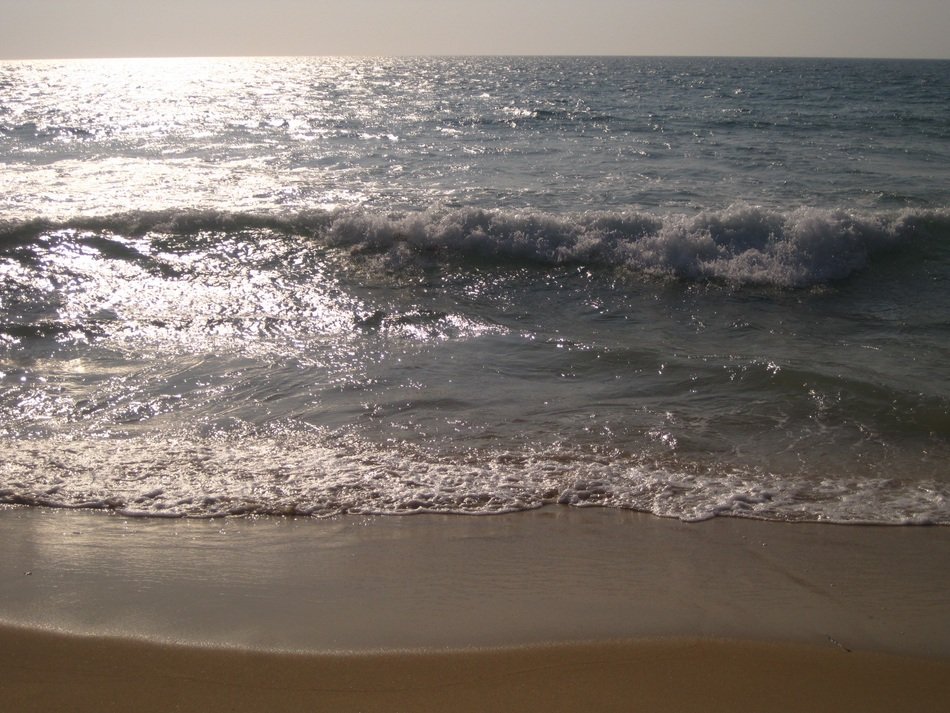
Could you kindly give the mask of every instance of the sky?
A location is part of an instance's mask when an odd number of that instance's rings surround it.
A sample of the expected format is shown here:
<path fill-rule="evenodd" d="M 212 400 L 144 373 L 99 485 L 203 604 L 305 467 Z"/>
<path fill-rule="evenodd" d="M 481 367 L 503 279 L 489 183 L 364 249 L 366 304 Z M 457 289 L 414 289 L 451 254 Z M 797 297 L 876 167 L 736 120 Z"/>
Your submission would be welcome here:
<path fill-rule="evenodd" d="M 149 56 L 302 55 L 568 54 L 872 57 L 950 58 L 950 2 L 946 0 L 162 0 L 150 3 L 131 0 L 0 0 L 0 58 L 132 57 Z"/>

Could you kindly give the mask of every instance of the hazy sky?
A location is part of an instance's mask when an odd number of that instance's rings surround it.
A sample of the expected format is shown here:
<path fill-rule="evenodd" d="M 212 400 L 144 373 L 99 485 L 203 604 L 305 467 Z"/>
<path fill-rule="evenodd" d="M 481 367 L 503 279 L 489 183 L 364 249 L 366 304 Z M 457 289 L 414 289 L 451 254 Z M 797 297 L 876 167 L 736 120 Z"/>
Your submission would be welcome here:
<path fill-rule="evenodd" d="M 0 0 L 0 58 L 198 55 L 582 54 L 921 57 L 950 58 L 950 0 L 152 0 Z"/>

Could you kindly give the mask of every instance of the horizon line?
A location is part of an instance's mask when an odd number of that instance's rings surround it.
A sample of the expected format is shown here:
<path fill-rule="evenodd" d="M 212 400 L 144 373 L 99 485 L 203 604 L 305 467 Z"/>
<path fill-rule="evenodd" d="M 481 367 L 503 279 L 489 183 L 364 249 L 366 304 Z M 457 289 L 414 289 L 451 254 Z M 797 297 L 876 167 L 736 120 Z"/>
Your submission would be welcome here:
<path fill-rule="evenodd" d="M 919 61 L 950 61 L 950 57 L 924 56 L 809 55 L 701 54 L 691 54 L 557 53 L 404 53 L 285 54 L 236 54 L 197 55 L 180 54 L 110 55 L 71 55 L 38 57 L 28 56 L 0 57 L 0 62 L 33 61 L 59 61 L 82 60 L 98 61 L 111 60 L 142 60 L 175 59 L 191 60 L 204 59 L 317 59 L 321 58 L 348 59 L 479 58 L 559 58 L 620 59 L 624 58 L 639 59 L 757 59 L 790 60 Z"/>

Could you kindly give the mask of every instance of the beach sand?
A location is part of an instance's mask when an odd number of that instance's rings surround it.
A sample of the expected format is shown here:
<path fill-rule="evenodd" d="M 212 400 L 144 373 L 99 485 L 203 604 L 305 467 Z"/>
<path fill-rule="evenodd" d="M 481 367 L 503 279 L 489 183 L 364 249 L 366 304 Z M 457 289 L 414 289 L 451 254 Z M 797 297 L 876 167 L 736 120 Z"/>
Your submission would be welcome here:
<path fill-rule="evenodd" d="M 80 637 L 0 628 L 0 664 L 3 670 L 2 699 L 8 711 L 139 711 L 381 711 L 833 711 L 943 710 L 950 694 L 949 662 L 792 646 L 711 641 L 649 641 L 548 646 L 514 649 L 403 653 L 300 655 L 164 646 L 135 641 Z"/>
<path fill-rule="evenodd" d="M 688 524 L 624 511 L 551 507 L 527 513 L 490 517 L 435 516 L 311 519 L 144 520 L 99 513 L 18 508 L 0 510 L 0 700 L 9 711 L 375 711 L 780 710 L 891 711 L 944 706 L 950 692 L 950 529 L 796 525 L 724 519 Z"/>

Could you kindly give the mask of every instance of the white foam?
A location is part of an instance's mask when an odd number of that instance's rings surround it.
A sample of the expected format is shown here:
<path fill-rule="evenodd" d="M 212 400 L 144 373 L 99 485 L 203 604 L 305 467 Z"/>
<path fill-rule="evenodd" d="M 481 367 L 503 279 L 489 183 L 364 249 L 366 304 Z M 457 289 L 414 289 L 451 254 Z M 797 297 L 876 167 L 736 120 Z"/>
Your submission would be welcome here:
<path fill-rule="evenodd" d="M 334 445 L 306 432 L 273 430 L 266 434 L 233 434 L 226 438 L 197 439 L 188 435 L 106 440 L 35 439 L 2 446 L 0 503 L 114 510 L 128 516 L 199 517 L 258 514 L 299 515 L 455 513 L 484 515 L 520 511 L 552 504 L 625 508 L 688 521 L 730 516 L 786 521 L 893 524 L 950 524 L 950 484 L 882 479 L 823 481 L 797 476 L 759 472 L 677 472 L 630 462 L 605 462 L 568 454 L 521 456 L 500 454 L 479 462 L 434 460 L 419 452 L 381 448 L 353 439 Z"/>
<path fill-rule="evenodd" d="M 357 209 L 307 212 L 284 215 L 177 210 L 131 213 L 58 221 L 8 221 L 0 225 L 0 240 L 22 239 L 63 228 L 103 231 L 129 236 L 157 233 L 197 235 L 211 230 L 230 235 L 247 231 L 269 231 L 303 237 L 362 252 L 386 252 L 393 260 L 478 258 L 504 262 L 523 261 L 552 265 L 579 263 L 689 279 L 714 279 L 731 283 L 799 287 L 843 279 L 868 267 L 876 254 L 905 248 L 932 235 L 946 235 L 950 228 L 950 210 L 906 210 L 893 214 L 805 208 L 783 211 L 739 204 L 723 210 L 709 210 L 694 215 L 670 213 L 608 212 L 554 215 L 529 211 L 493 211 L 475 208 L 394 213 Z"/>

